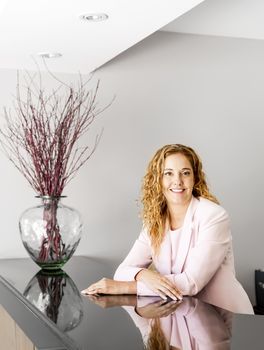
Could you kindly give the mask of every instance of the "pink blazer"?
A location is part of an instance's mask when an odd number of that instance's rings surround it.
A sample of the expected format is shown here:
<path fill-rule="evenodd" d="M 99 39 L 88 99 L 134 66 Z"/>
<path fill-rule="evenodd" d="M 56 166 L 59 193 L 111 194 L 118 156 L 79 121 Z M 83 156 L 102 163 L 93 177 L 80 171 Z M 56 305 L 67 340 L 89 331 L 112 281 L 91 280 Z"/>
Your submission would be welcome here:
<path fill-rule="evenodd" d="M 220 206 L 206 199 L 193 197 L 188 208 L 183 224 L 178 256 L 173 265 L 171 257 L 171 242 L 168 230 L 167 230 L 158 255 L 154 256 L 151 246 L 149 234 L 144 228 L 127 256 L 117 269 L 114 276 L 115 280 L 129 281 L 134 280 L 135 276 L 142 268 L 147 268 L 152 262 L 157 271 L 171 280 L 182 292 L 186 296 L 193 296 L 195 295 L 204 301 L 233 312 L 240 313 L 253 314 L 253 308 L 245 291 L 235 276 L 234 262 L 232 244 L 232 239 L 228 216 L 225 210 Z M 144 296 L 155 296 L 155 293 L 146 286 L 143 282 L 137 281 L 137 294 Z"/>

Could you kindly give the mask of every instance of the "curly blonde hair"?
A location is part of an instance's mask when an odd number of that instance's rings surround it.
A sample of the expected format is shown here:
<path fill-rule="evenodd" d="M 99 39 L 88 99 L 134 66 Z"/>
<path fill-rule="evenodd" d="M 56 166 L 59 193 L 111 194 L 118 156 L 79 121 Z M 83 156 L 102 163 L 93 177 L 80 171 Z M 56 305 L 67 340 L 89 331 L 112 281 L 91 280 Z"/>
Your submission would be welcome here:
<path fill-rule="evenodd" d="M 210 193 L 205 177 L 205 173 L 203 172 L 201 160 L 195 151 L 190 147 L 179 144 L 172 144 L 170 145 L 165 145 L 157 151 L 149 163 L 147 169 L 146 173 L 143 179 L 141 198 L 141 201 L 143 205 L 142 216 L 144 226 L 148 231 L 150 235 L 153 251 L 157 253 L 164 236 L 164 232 L 166 220 L 168 217 L 168 212 L 166 200 L 162 188 L 162 181 L 165 159 L 172 154 L 179 153 L 183 154 L 190 161 L 194 175 L 193 197 L 202 197 L 210 200 L 216 203 L 219 203 L 215 196 Z"/>

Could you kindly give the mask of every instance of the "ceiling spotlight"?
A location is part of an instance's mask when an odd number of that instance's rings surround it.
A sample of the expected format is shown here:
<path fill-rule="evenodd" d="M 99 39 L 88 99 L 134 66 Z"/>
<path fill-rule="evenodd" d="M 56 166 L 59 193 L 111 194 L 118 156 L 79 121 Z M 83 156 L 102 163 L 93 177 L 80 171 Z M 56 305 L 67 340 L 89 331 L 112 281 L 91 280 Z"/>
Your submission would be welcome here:
<path fill-rule="evenodd" d="M 93 22 L 104 21 L 108 19 L 110 17 L 107 14 L 103 13 L 94 13 L 90 14 L 83 14 L 78 17 L 83 20 L 92 22 L 93 20 Z"/>
<path fill-rule="evenodd" d="M 39 54 L 38 52 L 38 56 L 42 57 L 43 58 L 58 58 L 62 56 L 62 54 L 58 52 L 40 52 Z"/>

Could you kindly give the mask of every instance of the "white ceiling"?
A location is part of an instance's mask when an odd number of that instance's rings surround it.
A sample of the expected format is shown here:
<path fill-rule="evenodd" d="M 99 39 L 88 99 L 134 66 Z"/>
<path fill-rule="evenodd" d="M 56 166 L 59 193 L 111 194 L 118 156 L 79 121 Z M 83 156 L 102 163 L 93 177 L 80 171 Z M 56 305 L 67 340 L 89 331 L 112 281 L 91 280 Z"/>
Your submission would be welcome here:
<path fill-rule="evenodd" d="M 206 0 L 195 8 L 169 24 L 162 29 L 167 31 L 187 33 L 233 37 L 255 39 L 264 39 L 264 0 Z"/>
<path fill-rule="evenodd" d="M 201 0 L 77 0 L 0 0 L 0 69 L 36 69 L 35 58 L 40 63 L 40 69 L 45 69 L 37 55 L 38 52 L 60 52 L 64 56 L 54 59 L 45 59 L 50 71 L 56 72 L 79 73 L 86 74 L 99 67 L 122 52 L 148 36 L 203 1 Z M 86 22 L 79 19 L 80 15 L 86 13 L 97 13 L 100 12 L 106 13 L 110 18 L 104 22 Z"/>
<path fill-rule="evenodd" d="M 21 69 L 36 70 L 36 59 L 41 69 L 45 69 L 41 59 L 37 56 L 38 52 L 61 52 L 63 57 L 54 59 L 45 59 L 50 71 L 54 72 L 77 73 L 89 73 L 161 28 L 166 31 L 260 39 L 264 39 L 264 0 L 122 0 L 4 0 L 0 0 L 0 69 Z M 80 14 L 104 12 L 110 16 L 106 22 L 86 22 L 79 19 Z"/>

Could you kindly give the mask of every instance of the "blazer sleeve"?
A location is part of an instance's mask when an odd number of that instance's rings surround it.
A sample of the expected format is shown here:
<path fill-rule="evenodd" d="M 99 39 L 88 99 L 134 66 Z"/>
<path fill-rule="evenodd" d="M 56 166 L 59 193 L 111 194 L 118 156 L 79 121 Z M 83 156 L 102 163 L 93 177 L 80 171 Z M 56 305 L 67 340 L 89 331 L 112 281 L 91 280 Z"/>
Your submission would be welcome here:
<path fill-rule="evenodd" d="M 181 291 L 184 296 L 191 296 L 195 295 L 205 287 L 215 274 L 222 264 L 232 265 L 229 260 L 230 256 L 227 252 L 231 249 L 231 236 L 228 216 L 225 210 L 219 206 L 215 206 L 213 210 L 205 210 L 199 214 L 199 227 L 195 229 L 198 230 L 198 238 L 194 246 L 189 249 L 184 267 L 182 272 L 177 274 L 172 274 L 166 275 Z M 156 295 L 145 285 L 140 280 L 137 284 L 137 291 L 139 295 Z"/>
<path fill-rule="evenodd" d="M 134 280 L 137 273 L 144 268 L 148 268 L 152 261 L 151 248 L 150 239 L 146 230 L 143 229 L 134 244 L 127 256 L 117 269 L 114 275 L 114 280 L 125 281 L 130 281 Z"/>

